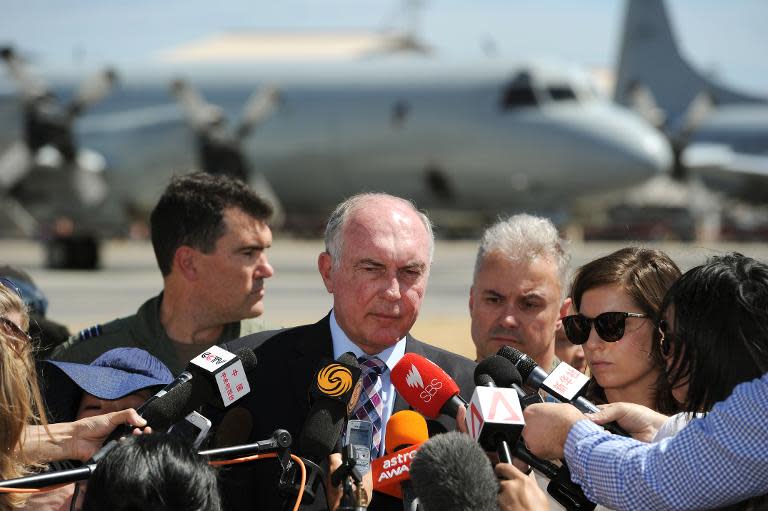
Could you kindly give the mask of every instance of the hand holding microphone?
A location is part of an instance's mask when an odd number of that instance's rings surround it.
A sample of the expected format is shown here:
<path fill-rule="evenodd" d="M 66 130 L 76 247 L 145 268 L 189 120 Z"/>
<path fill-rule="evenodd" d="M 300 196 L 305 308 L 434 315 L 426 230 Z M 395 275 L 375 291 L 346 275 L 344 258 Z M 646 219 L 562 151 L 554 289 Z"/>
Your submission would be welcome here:
<path fill-rule="evenodd" d="M 140 406 L 137 411 L 150 427 L 157 431 L 164 431 L 183 419 L 197 408 L 205 404 L 226 408 L 250 392 L 247 376 L 247 372 L 253 369 L 257 363 L 256 357 L 252 350 L 245 348 L 239 350 L 237 356 L 217 346 L 212 346 L 192 359 L 183 373 Z M 130 428 L 118 427 L 108 438 L 103 448 L 95 453 L 92 459 L 97 462 L 113 447 L 119 438 L 130 433 Z"/>

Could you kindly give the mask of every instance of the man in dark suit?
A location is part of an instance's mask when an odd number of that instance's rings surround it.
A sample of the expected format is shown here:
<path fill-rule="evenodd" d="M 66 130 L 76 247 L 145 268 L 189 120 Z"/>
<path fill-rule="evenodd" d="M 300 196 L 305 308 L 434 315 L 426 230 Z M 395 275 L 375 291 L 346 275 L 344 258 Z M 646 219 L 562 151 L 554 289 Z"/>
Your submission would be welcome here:
<path fill-rule="evenodd" d="M 231 342 L 224 347 L 233 353 L 244 347 L 255 348 L 259 366 L 248 376 L 252 390 L 240 405 L 241 411 L 230 411 L 235 418 L 247 408 L 252 425 L 246 440 L 253 441 L 270 437 L 276 428 L 288 429 L 295 441 L 300 437 L 310 406 L 308 391 L 315 373 L 324 361 L 351 351 L 361 362 L 365 380 L 366 363 L 379 365 L 372 379 L 382 404 L 376 406 L 381 430 L 375 435 L 372 447 L 373 457 L 385 451 L 384 430 L 391 413 L 408 408 L 408 404 L 395 390 L 391 382 L 390 371 L 406 352 L 422 355 L 436 363 L 456 380 L 465 399 L 469 399 L 474 389 L 473 374 L 475 362 L 419 341 L 407 334 L 417 318 L 427 284 L 434 245 L 431 222 L 408 201 L 384 194 L 361 194 L 347 200 L 336 208 L 329 220 L 325 237 L 326 250 L 318 257 L 318 268 L 328 292 L 333 294 L 333 310 L 317 323 L 279 331 L 257 333 Z M 284 505 L 276 490 L 279 471 L 276 463 L 267 461 L 252 464 L 222 476 L 225 505 L 229 509 L 280 509 Z M 369 509 L 402 509 L 402 502 L 394 502 L 382 495 L 374 494 Z M 455 429 L 455 420 L 442 416 L 432 429 Z M 326 509 L 325 497 L 321 491 L 310 509 Z M 227 436 L 224 427 L 218 437 Z"/>

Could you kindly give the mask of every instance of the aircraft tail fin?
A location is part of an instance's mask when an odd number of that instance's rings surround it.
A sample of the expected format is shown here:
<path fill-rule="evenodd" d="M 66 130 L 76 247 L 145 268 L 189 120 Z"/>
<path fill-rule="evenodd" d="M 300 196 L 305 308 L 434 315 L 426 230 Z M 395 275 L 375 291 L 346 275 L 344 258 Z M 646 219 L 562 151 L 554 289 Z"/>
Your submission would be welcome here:
<path fill-rule="evenodd" d="M 657 104 L 666 114 L 669 122 L 679 122 L 697 96 L 703 93 L 708 94 L 715 105 L 739 103 L 766 103 L 768 99 L 737 92 L 717 84 L 694 69 L 680 53 L 666 7 L 663 0 L 627 0 L 614 97 L 617 102 L 631 107 L 639 87 L 646 87 L 652 94 Z"/>

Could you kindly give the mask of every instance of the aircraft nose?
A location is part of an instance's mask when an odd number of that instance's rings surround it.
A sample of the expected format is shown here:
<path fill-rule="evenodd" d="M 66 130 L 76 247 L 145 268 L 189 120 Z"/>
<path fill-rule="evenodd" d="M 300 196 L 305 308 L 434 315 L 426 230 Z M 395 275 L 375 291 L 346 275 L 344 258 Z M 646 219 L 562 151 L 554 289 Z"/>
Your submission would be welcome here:
<path fill-rule="evenodd" d="M 599 172 L 605 180 L 606 188 L 610 181 L 614 181 L 623 186 L 638 184 L 657 175 L 670 172 L 672 168 L 672 150 L 668 141 L 661 132 L 632 113 L 618 108 L 608 107 L 601 116 L 590 119 L 586 129 L 591 130 L 595 150 L 591 155 L 594 167 L 593 172 Z"/>
<path fill-rule="evenodd" d="M 649 126 L 637 131 L 633 138 L 633 146 L 635 150 L 635 156 L 638 161 L 638 165 L 643 166 L 650 169 L 652 174 L 666 173 L 670 172 L 673 162 L 673 153 L 669 142 L 664 135 L 654 128 Z"/>

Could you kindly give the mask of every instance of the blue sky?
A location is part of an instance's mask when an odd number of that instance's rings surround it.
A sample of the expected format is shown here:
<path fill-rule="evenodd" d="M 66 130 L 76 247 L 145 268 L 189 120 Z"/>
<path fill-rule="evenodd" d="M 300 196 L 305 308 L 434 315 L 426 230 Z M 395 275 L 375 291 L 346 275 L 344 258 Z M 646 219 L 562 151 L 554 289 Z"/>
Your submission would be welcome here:
<path fill-rule="evenodd" d="M 370 0 L 283 0 L 279 1 L 141 0 L 66 0 L 18 0 L 6 5 L 0 23 L 0 44 L 12 44 L 32 58 L 39 69 L 52 73 L 80 73 L 104 64 L 114 65 L 126 75 L 159 71 L 154 56 L 161 51 L 214 34 L 230 30 L 323 29 L 381 29 L 403 9 L 398 1 Z M 467 66 L 504 66 L 535 59 L 565 61 L 593 68 L 608 68 L 614 65 L 625 2 L 617 0 L 421 0 L 420 35 L 438 50 L 432 61 L 439 63 L 460 63 Z M 729 85 L 768 95 L 768 30 L 768 2 L 762 0 L 666 0 L 684 53 L 701 69 L 713 73 Z M 481 49 L 492 40 L 497 54 L 492 60 Z"/>

